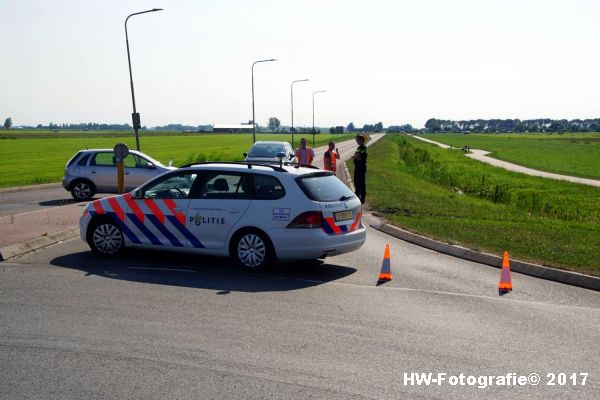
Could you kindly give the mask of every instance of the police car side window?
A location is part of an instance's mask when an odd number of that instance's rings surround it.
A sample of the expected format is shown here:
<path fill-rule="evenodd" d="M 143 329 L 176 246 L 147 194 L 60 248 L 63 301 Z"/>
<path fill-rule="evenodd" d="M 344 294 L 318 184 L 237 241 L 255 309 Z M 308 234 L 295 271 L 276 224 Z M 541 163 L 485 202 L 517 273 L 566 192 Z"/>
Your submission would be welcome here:
<path fill-rule="evenodd" d="M 249 198 L 249 182 L 247 174 L 216 172 L 209 172 L 202 178 L 202 184 L 194 188 L 194 197 L 205 199 L 244 199 Z"/>
<path fill-rule="evenodd" d="M 190 171 L 186 172 L 180 173 L 170 175 L 159 181 L 155 182 L 151 185 L 144 188 L 143 198 L 175 199 L 186 199 L 190 194 L 191 189 L 198 175 Z"/>
<path fill-rule="evenodd" d="M 285 194 L 285 190 L 283 186 L 279 180 L 272 176 L 255 174 L 257 175 L 253 175 L 255 194 L 254 198 L 259 199 L 266 200 L 270 200 L 282 198 Z"/>

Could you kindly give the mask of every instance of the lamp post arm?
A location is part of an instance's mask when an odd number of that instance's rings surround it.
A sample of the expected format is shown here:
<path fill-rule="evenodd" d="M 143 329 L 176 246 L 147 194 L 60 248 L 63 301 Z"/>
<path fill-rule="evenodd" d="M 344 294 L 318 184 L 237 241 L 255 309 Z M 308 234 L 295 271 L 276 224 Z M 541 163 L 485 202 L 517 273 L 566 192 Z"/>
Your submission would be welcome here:
<path fill-rule="evenodd" d="M 152 9 L 130 14 L 125 20 L 124 24 L 126 39 L 126 45 L 127 51 L 129 72 L 130 78 L 130 84 L 132 100 L 133 107 L 132 122 L 135 134 L 136 140 L 136 149 L 140 152 L 139 132 L 138 134 L 140 120 L 139 115 L 137 112 L 135 99 L 134 86 L 133 82 L 131 61 L 129 44 L 128 37 L 127 23 L 130 17 L 151 12 L 160 11 L 163 9 L 157 8 Z"/>
<path fill-rule="evenodd" d="M 252 114 L 253 136 L 253 143 L 257 142 L 256 141 L 256 128 L 255 115 L 254 94 L 254 76 L 253 78 L 254 65 L 258 63 L 266 62 L 277 61 L 277 59 L 266 59 L 262 60 L 259 60 L 252 63 L 251 69 L 252 91 Z"/>

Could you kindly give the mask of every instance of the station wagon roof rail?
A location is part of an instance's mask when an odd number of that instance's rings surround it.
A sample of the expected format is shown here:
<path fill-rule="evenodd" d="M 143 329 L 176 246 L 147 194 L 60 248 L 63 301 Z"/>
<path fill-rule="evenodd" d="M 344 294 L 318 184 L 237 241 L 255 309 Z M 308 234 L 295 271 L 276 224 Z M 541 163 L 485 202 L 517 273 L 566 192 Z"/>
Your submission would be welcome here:
<path fill-rule="evenodd" d="M 254 166 L 258 166 L 271 168 L 275 171 L 282 172 L 287 172 L 285 169 L 275 165 L 265 163 L 245 162 L 236 162 L 232 161 L 228 162 L 222 161 L 210 161 L 206 162 L 199 162 L 186 164 L 179 167 L 180 168 L 185 168 L 202 165 L 209 165 L 213 164 L 222 165 L 247 165 L 249 170 Z"/>

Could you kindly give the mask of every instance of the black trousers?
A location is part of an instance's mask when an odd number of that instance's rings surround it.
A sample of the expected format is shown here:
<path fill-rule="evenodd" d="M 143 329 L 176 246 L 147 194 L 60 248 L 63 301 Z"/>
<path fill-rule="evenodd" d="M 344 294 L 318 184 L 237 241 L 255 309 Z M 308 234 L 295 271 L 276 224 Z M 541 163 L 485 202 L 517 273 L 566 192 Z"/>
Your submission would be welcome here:
<path fill-rule="evenodd" d="M 366 181 L 365 183 L 366 175 L 366 170 L 358 169 L 354 169 L 354 177 L 355 193 L 360 200 L 363 205 L 365 203 L 366 193 Z"/>

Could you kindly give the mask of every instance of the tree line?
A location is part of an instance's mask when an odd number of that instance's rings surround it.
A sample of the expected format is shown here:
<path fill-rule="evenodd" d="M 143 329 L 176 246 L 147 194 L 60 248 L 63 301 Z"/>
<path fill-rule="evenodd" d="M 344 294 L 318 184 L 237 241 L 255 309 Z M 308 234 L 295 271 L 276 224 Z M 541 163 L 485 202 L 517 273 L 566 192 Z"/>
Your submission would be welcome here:
<path fill-rule="evenodd" d="M 351 122 L 347 125 L 346 130 L 349 132 L 357 132 L 361 131 L 368 132 L 381 132 L 384 130 L 383 123 L 379 122 L 375 124 L 364 124 L 362 128 L 356 127 L 353 122 Z"/>
<path fill-rule="evenodd" d="M 474 132 L 488 133 L 563 132 L 600 132 L 600 118 L 592 119 L 555 120 L 546 118 L 525 120 L 515 119 L 502 119 L 448 120 L 430 118 L 423 129 L 414 128 L 411 124 L 395 125 L 384 128 L 383 123 L 379 122 L 375 124 L 365 124 L 361 127 L 356 127 L 352 121 L 346 127 L 346 132 L 381 132 L 385 130 L 392 133 L 447 132 L 467 133 Z M 34 128 L 56 130 L 62 129 L 69 130 L 111 130 L 132 131 L 132 126 L 128 124 L 82 123 L 75 124 L 67 123 L 56 124 L 51 122 L 47 125 L 39 124 Z M 184 131 L 197 132 L 212 132 L 212 125 L 200 125 L 196 126 L 179 124 L 169 124 L 150 128 L 154 130 Z M 279 118 L 271 117 L 268 121 L 268 128 L 274 132 L 285 131 L 282 127 Z M 10 129 L 13 125 L 12 118 L 8 117 L 4 123 L 4 129 Z M 311 132 L 310 128 L 299 128 L 294 129 L 298 132 Z M 330 131 L 339 133 L 344 127 L 332 127 Z M 140 129 L 149 129 L 144 126 Z"/>
<path fill-rule="evenodd" d="M 536 119 L 527 120 L 513 119 L 490 119 L 464 120 L 456 121 L 431 118 L 425 123 L 425 131 L 430 132 L 456 132 L 467 133 L 471 132 L 492 133 L 507 133 L 512 132 L 516 133 L 531 132 L 598 132 L 600 129 L 600 119 L 576 119 L 572 120 Z"/>
<path fill-rule="evenodd" d="M 70 123 L 69 124 L 65 123 L 56 124 L 51 121 L 48 125 L 39 124 L 34 128 L 41 129 L 45 129 L 56 130 L 60 129 L 79 130 L 133 130 L 132 126 L 128 124 L 116 124 L 94 123 L 91 122 L 87 123 L 80 123 L 76 124 Z M 147 129 L 145 125 L 140 129 Z"/>

